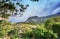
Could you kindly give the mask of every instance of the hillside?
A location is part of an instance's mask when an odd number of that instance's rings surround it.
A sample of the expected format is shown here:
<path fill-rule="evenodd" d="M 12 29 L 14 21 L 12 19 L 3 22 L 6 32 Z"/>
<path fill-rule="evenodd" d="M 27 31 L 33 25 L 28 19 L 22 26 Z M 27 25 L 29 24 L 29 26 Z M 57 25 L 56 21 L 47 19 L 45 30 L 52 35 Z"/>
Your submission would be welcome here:
<path fill-rule="evenodd" d="M 60 16 L 58 17 L 56 17 L 52 18 L 52 17 L 46 20 L 45 23 L 35 24 L 28 22 L 30 23 L 15 23 L 11 24 L 10 22 L 6 21 L 0 20 L 0 31 L 1 29 L 0 34 L 0 38 L 5 39 L 21 39 L 19 38 L 24 39 L 39 39 L 39 38 L 43 39 L 47 38 L 46 39 L 50 38 L 48 39 L 56 39 L 54 38 L 59 39 L 57 38 L 60 37 Z M 53 38 L 51 38 L 52 36 Z"/>
<path fill-rule="evenodd" d="M 26 23 L 30 23 L 28 22 L 33 23 L 40 23 L 38 24 L 45 22 L 48 18 L 52 18 L 59 17 L 60 15 L 60 13 L 56 13 L 58 14 L 49 15 L 49 16 L 40 17 L 36 16 L 30 17 L 24 22 Z"/>

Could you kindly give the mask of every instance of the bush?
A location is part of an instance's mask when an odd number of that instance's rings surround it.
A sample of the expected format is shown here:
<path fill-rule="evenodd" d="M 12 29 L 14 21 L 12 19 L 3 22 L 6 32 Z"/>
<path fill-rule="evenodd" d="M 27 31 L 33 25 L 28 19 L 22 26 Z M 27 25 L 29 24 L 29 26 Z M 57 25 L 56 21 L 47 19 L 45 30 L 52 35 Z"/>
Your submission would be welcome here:
<path fill-rule="evenodd" d="M 8 36 L 9 35 L 11 39 L 19 38 L 19 30 L 17 29 L 13 29 L 15 30 L 10 30 L 12 31 L 8 32 Z"/>
<path fill-rule="evenodd" d="M 53 26 L 52 30 L 56 33 L 60 33 L 60 24 L 55 24 L 51 25 Z"/>
<path fill-rule="evenodd" d="M 19 37 L 19 30 L 16 26 L 16 29 L 10 22 L 2 20 L 0 20 L 0 38 L 2 38 L 8 36 L 12 39 L 18 39 Z"/>
<path fill-rule="evenodd" d="M 6 36 L 11 29 L 12 29 L 12 26 L 10 22 L 6 21 L 0 20 L 0 37 L 2 37 Z"/>
<path fill-rule="evenodd" d="M 57 34 L 53 33 L 53 31 L 51 30 L 47 30 L 43 27 L 39 26 L 41 27 L 35 28 L 37 29 L 30 31 L 32 32 L 25 32 L 23 38 L 28 37 L 26 38 L 31 38 L 40 39 L 38 38 L 45 39 L 49 39 L 47 38 L 52 39 L 57 39 Z"/>

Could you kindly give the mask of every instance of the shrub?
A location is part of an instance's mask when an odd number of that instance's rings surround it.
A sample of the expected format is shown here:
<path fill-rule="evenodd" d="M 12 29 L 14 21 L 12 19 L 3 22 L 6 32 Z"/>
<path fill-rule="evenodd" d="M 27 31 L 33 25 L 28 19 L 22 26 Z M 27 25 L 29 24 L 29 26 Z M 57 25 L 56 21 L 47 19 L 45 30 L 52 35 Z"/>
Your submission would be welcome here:
<path fill-rule="evenodd" d="M 60 33 L 60 24 L 55 24 L 51 25 L 53 26 L 52 30 L 56 33 Z"/>
<path fill-rule="evenodd" d="M 11 30 L 9 33 L 8 31 L 8 35 L 9 35 L 11 39 L 14 39 L 19 38 L 19 30 L 18 29 L 15 29 Z"/>
<path fill-rule="evenodd" d="M 0 20 L 0 37 L 2 37 L 6 36 L 11 29 L 12 29 L 12 26 L 10 22 L 6 21 Z"/>
<path fill-rule="evenodd" d="M 53 33 L 53 31 L 51 30 L 47 30 L 43 27 L 39 26 L 41 27 L 35 28 L 37 29 L 30 31 L 32 32 L 25 32 L 24 35 L 24 39 L 25 37 L 38 39 L 40 38 L 43 39 L 49 39 L 47 38 L 53 39 L 57 39 L 57 34 Z"/>

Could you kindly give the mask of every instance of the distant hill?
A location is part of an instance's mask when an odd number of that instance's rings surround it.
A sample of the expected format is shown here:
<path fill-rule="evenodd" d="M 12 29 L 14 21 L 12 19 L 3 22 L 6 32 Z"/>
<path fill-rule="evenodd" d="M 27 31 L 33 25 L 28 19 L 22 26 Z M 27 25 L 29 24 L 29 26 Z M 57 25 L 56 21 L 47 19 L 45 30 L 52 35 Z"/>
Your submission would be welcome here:
<path fill-rule="evenodd" d="M 26 23 L 30 23 L 28 22 L 33 23 L 40 23 L 45 22 L 48 18 L 52 18 L 60 16 L 60 11 L 59 13 L 50 15 L 48 16 L 40 17 L 36 16 L 30 17 L 24 22 Z"/>

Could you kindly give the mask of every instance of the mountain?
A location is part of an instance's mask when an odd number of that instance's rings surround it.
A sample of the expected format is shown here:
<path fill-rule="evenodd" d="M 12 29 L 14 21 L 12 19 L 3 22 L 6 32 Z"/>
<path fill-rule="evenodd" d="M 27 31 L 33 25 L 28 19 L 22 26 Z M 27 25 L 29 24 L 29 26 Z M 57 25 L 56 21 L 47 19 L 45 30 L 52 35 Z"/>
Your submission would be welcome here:
<path fill-rule="evenodd" d="M 53 18 L 59 16 L 60 16 L 60 11 L 59 13 L 50 15 L 48 16 L 40 17 L 36 16 L 30 17 L 24 22 L 26 23 L 30 23 L 28 22 L 33 23 L 40 23 L 44 22 L 49 18 Z"/>
<path fill-rule="evenodd" d="M 33 23 L 41 23 L 45 21 L 46 21 L 47 18 L 43 17 L 33 16 L 34 17 L 30 17 L 24 22 L 26 23 L 30 23 L 28 22 Z"/>

